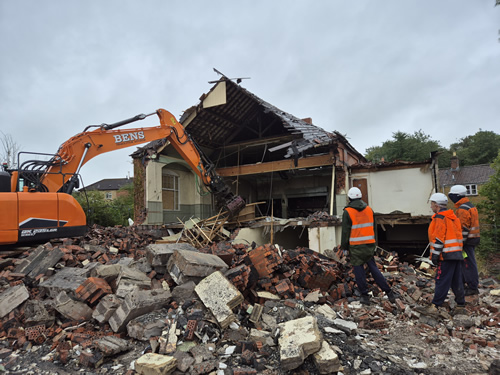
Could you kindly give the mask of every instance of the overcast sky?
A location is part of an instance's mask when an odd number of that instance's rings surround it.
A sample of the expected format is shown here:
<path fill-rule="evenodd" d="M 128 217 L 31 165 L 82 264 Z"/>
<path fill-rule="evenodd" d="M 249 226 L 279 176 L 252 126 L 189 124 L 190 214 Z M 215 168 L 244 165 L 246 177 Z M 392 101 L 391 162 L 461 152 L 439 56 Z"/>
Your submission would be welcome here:
<path fill-rule="evenodd" d="M 449 0 L 431 1 L 411 0 L 359 1 L 321 0 L 311 1 L 281 0 L 229 1 L 116 0 L 90 1 L 44 0 L 0 0 L 0 130 L 11 135 L 24 151 L 55 153 L 62 143 L 91 124 L 111 123 L 163 107 L 178 117 L 214 85 L 207 82 L 219 79 L 213 67 L 230 77 L 251 77 L 240 84 L 262 99 L 300 118 L 311 117 L 315 125 L 344 134 L 355 148 L 363 154 L 368 147 L 380 145 L 398 131 L 413 133 L 421 129 L 445 147 L 482 129 L 500 133 L 500 6 L 495 7 L 495 0 Z M 136 147 L 100 155 L 82 168 L 82 177 L 86 186 L 104 178 L 121 178 L 133 173 L 130 155 Z M 131 126 L 136 127 L 158 125 L 154 116 Z"/>

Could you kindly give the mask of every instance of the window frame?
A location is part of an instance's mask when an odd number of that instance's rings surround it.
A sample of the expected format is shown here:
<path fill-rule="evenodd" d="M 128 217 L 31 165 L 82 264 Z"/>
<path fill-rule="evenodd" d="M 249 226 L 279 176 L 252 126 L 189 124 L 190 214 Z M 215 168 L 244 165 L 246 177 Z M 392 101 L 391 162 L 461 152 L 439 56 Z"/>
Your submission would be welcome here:
<path fill-rule="evenodd" d="M 162 209 L 165 211 L 180 211 L 180 175 L 175 172 L 164 167 L 162 169 L 161 190 L 162 188 Z M 164 192 L 168 191 L 173 192 L 173 208 L 165 208 Z M 164 177 L 167 176 L 173 178 L 173 182 L 174 187 L 170 188 L 164 187 Z"/>
<path fill-rule="evenodd" d="M 467 196 L 476 196 L 478 195 L 478 191 L 477 184 L 466 184 L 465 186 L 467 190 L 466 195 Z"/>
<path fill-rule="evenodd" d="M 112 192 L 105 192 L 105 199 L 107 200 L 111 200 L 113 199 L 113 195 Z"/>

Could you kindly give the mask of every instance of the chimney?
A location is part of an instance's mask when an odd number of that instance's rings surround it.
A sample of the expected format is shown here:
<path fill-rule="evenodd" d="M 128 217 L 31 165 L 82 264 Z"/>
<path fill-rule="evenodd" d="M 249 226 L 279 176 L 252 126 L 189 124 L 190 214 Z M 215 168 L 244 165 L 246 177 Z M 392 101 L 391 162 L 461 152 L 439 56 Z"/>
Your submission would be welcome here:
<path fill-rule="evenodd" d="M 453 152 L 453 156 L 450 159 L 451 169 L 452 171 L 456 171 L 459 170 L 459 160 L 457 156 L 456 157 L 456 152 Z"/>
<path fill-rule="evenodd" d="M 312 119 L 311 117 L 307 117 L 309 118 L 305 118 L 301 120 L 309 124 L 312 124 Z"/>

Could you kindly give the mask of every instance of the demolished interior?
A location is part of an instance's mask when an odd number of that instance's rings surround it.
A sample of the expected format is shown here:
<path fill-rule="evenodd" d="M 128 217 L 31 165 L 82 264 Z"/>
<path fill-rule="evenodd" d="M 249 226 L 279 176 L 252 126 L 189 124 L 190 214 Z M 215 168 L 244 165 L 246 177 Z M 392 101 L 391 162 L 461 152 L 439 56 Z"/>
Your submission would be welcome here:
<path fill-rule="evenodd" d="M 310 118 L 300 119 L 271 105 L 223 75 L 207 93 L 202 95 L 198 104 L 186 110 L 179 120 L 191 138 L 214 165 L 216 170 L 235 194 L 241 196 L 248 204 L 247 208 L 233 224 L 245 230 L 242 235 L 243 241 L 263 244 L 271 241 L 284 241 L 283 246 L 305 246 L 320 252 L 331 249 L 340 243 L 340 236 L 342 211 L 347 203 L 346 192 L 352 186 L 358 186 L 365 192 L 364 197 L 378 215 L 380 243 L 390 250 L 404 249 L 419 253 L 426 245 L 426 226 L 429 222 L 431 213 L 426 201 L 433 188 L 434 160 L 423 163 L 399 163 L 371 165 L 338 131 L 328 132 L 313 124 Z M 212 197 L 201 185 L 197 176 L 165 138 L 151 143 L 133 153 L 135 182 L 135 221 L 144 225 L 160 225 L 176 230 L 194 218 L 204 219 L 216 217 L 217 213 Z M 380 200 L 377 208 L 376 200 L 380 189 L 388 196 L 399 196 L 390 205 Z M 386 179 L 407 180 L 390 191 L 379 187 L 392 181 Z M 417 198 L 408 206 L 409 197 Z M 400 173 L 402 178 L 395 177 L 393 173 Z M 378 173 L 384 180 L 374 177 Z M 415 193 L 409 193 L 408 189 L 415 189 Z M 413 209 L 412 204 L 420 207 Z"/>

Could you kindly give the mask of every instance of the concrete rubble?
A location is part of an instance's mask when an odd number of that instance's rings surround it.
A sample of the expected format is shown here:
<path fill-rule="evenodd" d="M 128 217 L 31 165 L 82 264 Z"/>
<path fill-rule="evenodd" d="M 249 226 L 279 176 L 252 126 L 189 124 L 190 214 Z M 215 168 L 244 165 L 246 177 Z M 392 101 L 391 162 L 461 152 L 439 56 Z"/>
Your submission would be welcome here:
<path fill-rule="evenodd" d="M 434 281 L 416 266 L 399 260 L 395 254 L 379 251 L 376 256 L 376 262 L 399 297 L 393 305 L 369 278 L 373 304 L 368 306 L 360 305 L 352 271 L 340 254 L 328 257 L 306 248 L 284 249 L 274 245 L 250 246 L 223 241 L 197 249 L 186 243 L 154 243 L 160 236 L 158 231 L 130 228 L 94 228 L 83 240 L 68 239 L 27 249 L 16 256 L 0 256 L 0 371 L 62 374 L 80 372 L 96 374 L 203 374 L 226 375 L 267 374 L 467 374 L 499 373 L 500 365 L 500 287 L 497 280 L 482 277 L 479 295 L 467 297 L 467 314 L 435 319 L 418 313 L 414 307 L 429 303 L 432 297 Z M 451 312 L 455 304 L 451 293 L 445 304 Z"/>

